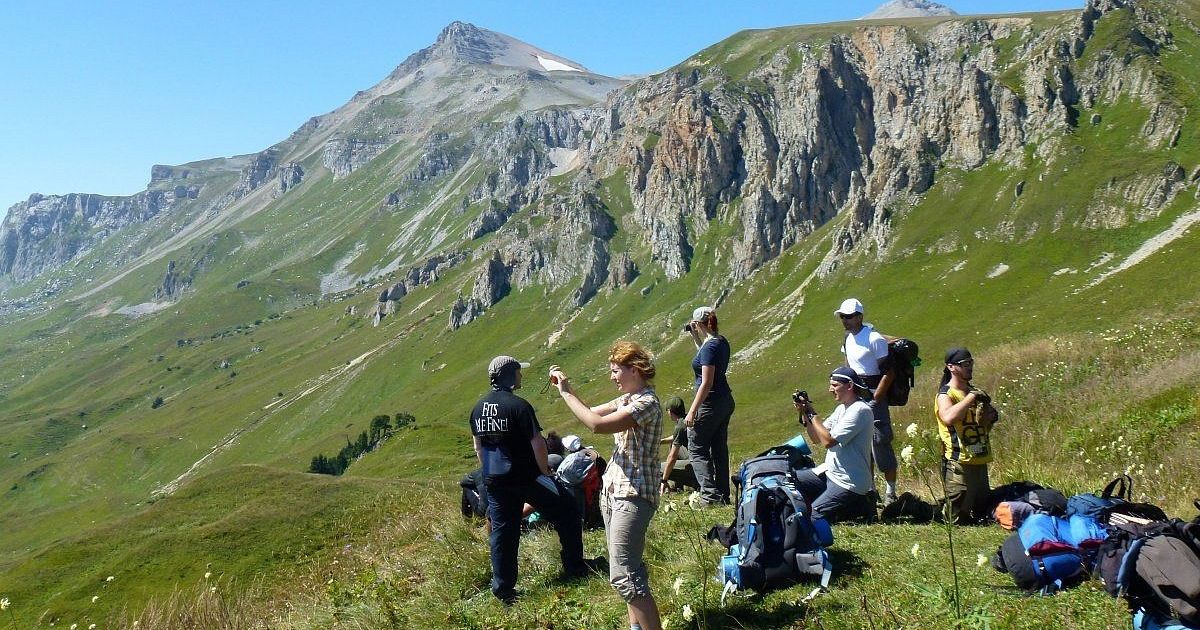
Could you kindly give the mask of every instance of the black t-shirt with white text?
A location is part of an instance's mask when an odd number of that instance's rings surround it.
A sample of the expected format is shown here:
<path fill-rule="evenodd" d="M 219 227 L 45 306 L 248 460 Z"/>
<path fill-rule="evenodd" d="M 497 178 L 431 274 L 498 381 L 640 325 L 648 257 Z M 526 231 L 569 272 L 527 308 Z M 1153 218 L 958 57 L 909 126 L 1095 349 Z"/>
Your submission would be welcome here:
<path fill-rule="evenodd" d="M 505 389 L 494 389 L 482 398 L 475 406 L 470 417 L 471 434 L 479 439 L 483 475 L 486 482 L 525 481 L 536 478 L 540 473 L 530 441 L 542 431 L 533 408 L 527 401 Z"/>

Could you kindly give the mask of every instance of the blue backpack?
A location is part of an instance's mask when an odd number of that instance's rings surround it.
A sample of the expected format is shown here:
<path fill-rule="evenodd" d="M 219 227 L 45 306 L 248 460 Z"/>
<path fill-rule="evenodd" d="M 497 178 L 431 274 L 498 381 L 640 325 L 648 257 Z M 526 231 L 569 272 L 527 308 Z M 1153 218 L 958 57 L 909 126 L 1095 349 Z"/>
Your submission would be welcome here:
<path fill-rule="evenodd" d="M 1030 592 L 1049 594 L 1083 581 L 1087 574 L 1085 567 L 1107 534 L 1095 519 L 1076 514 L 1069 520 L 1045 514 L 1033 514 L 1004 542 L 992 559 L 992 565 L 996 570 L 1009 573 L 1018 587 Z"/>
<path fill-rule="evenodd" d="M 731 546 L 719 565 L 719 579 L 725 584 L 725 594 L 746 588 L 759 592 L 790 583 L 804 576 L 819 577 L 820 584 L 809 597 L 827 589 L 832 575 L 832 564 L 826 549 L 833 541 L 832 531 L 826 519 L 812 520 L 808 504 L 792 482 L 788 455 L 780 453 L 753 458 L 741 465 L 738 477 L 740 492 L 735 526 L 738 542 Z"/>
<path fill-rule="evenodd" d="M 1066 516 L 1070 517 L 1075 514 L 1087 516 L 1098 520 L 1102 518 L 1109 508 L 1119 504 L 1128 502 L 1132 496 L 1132 478 L 1128 475 L 1121 475 L 1105 486 L 1100 495 L 1089 493 L 1074 495 L 1067 500 Z"/>

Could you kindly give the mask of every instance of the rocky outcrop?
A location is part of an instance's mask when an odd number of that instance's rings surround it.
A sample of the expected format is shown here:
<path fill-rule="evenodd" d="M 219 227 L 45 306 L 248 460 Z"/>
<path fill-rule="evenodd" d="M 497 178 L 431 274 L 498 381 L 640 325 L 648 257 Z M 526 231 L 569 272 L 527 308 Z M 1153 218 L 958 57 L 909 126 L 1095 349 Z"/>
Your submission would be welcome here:
<path fill-rule="evenodd" d="M 284 194 L 289 190 L 300 184 L 304 175 L 304 171 L 301 165 L 295 162 L 290 162 L 279 169 L 278 174 L 278 187 L 275 194 L 275 198 Z"/>
<path fill-rule="evenodd" d="M 591 158 L 603 174 L 625 169 L 634 207 L 626 227 L 646 237 L 654 261 L 673 279 L 689 272 L 694 244 L 718 216 L 739 226 L 727 251 L 734 278 L 744 278 L 828 220 L 848 212 L 849 219 L 834 240 L 834 251 L 845 252 L 866 240 L 886 248 L 889 206 L 925 192 L 934 182 L 939 167 L 973 169 L 993 160 L 1017 164 L 1030 142 L 1052 156 L 1060 136 L 1078 123 L 1079 105 L 1121 94 L 1165 94 L 1153 74 L 1131 59 L 1127 66 L 1101 63 L 1081 69 L 1080 58 L 1096 19 L 1125 5 L 1117 0 L 1092 0 L 1079 26 L 1037 30 L 1024 18 L 950 20 L 921 30 L 891 25 L 863 26 L 819 46 L 797 41 L 765 55 L 743 76 L 730 76 L 721 59 L 698 58 L 671 72 L 639 82 L 610 99 L 604 144 Z M 1152 117 L 1143 133 L 1150 143 L 1170 143 L 1182 118 L 1167 105 Z M 1020 43 L 1014 58 L 1001 60 L 993 43 L 1014 38 Z M 1137 26 L 1138 34 L 1154 30 Z"/>
<path fill-rule="evenodd" d="M 132 225 L 146 222 L 183 202 L 196 198 L 200 189 L 197 185 L 179 185 L 162 189 L 153 189 L 128 197 L 111 197 L 88 194 L 72 194 L 61 196 L 32 195 L 24 202 L 11 206 L 0 227 L 0 276 L 9 276 L 13 281 L 22 282 L 31 279 L 46 270 L 56 268 L 78 256 L 117 231 Z"/>
<path fill-rule="evenodd" d="M 332 172 L 335 177 L 344 177 L 370 161 L 391 145 L 390 141 L 379 141 L 346 137 L 341 137 L 330 140 L 324 147 L 321 160 L 324 166 Z"/>
<path fill-rule="evenodd" d="M 430 285 L 438 280 L 443 273 L 467 260 L 468 256 L 463 252 L 449 252 L 431 257 L 421 264 L 410 268 L 402 275 L 400 280 L 382 289 L 378 296 L 377 303 L 370 311 L 368 316 L 373 320 L 374 325 L 378 325 L 382 319 L 394 314 L 397 310 L 400 302 L 408 293 L 418 287 Z"/>
<path fill-rule="evenodd" d="M 177 268 L 176 261 L 172 260 L 168 262 L 168 267 L 163 279 L 159 286 L 154 290 L 154 301 L 176 301 L 191 284 L 192 279 L 190 275 L 186 276 L 182 275 Z"/>
<path fill-rule="evenodd" d="M 639 274 L 639 270 L 635 262 L 633 261 L 628 252 L 622 252 L 613 265 L 610 278 L 610 282 L 613 287 L 619 289 L 630 285 Z"/>
<path fill-rule="evenodd" d="M 453 330 L 469 323 L 480 316 L 491 306 L 508 294 L 511 289 L 509 277 L 513 269 L 506 264 L 497 250 L 488 260 L 476 278 L 470 295 L 466 297 L 459 296 L 451 309 L 449 327 Z"/>
<path fill-rule="evenodd" d="M 551 109 L 519 115 L 499 129 L 484 124 L 474 130 L 474 144 L 480 148 L 481 158 L 487 163 L 498 167 L 465 196 L 464 204 L 486 203 L 486 207 L 468 226 L 466 237 L 473 240 L 496 231 L 519 209 L 534 202 L 544 194 L 546 181 L 557 167 L 548 152 L 556 149 L 591 150 L 588 144 L 594 133 L 604 122 L 603 110 L 585 108 L 577 110 Z"/>

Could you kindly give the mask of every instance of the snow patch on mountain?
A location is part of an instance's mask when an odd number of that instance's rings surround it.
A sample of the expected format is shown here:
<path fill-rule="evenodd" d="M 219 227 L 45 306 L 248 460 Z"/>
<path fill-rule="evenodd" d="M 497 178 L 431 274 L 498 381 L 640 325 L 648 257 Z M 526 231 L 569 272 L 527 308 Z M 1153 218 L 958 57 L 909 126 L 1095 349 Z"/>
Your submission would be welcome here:
<path fill-rule="evenodd" d="M 581 72 L 581 70 L 566 64 L 539 55 L 535 55 L 538 62 L 542 67 L 544 69 L 550 71 L 558 71 Z"/>

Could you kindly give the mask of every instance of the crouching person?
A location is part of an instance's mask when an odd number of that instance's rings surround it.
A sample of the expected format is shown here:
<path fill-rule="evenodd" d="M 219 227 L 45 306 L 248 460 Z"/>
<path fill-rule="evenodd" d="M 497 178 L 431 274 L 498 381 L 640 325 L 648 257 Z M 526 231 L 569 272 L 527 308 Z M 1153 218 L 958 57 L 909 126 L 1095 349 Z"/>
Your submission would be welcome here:
<path fill-rule="evenodd" d="M 990 487 L 987 464 L 991 461 L 990 432 L 998 417 L 998 413 L 987 394 L 972 385 L 974 361 L 968 349 L 959 347 L 946 352 L 944 372 L 936 399 L 935 415 L 943 447 L 942 475 L 950 516 L 961 524 L 977 523 L 989 517 Z"/>
<path fill-rule="evenodd" d="M 487 496 L 487 515 L 490 521 L 490 553 L 492 569 L 491 589 L 494 595 L 509 606 L 516 600 L 517 565 L 523 505 L 530 504 L 556 529 L 562 547 L 561 556 L 564 575 L 571 578 L 586 576 L 591 571 L 583 556 L 581 517 L 569 492 L 555 481 L 548 465 L 546 444 L 533 408 L 527 401 L 512 392 L 521 386 L 521 368 L 529 366 L 508 356 L 497 356 L 489 365 L 491 391 L 478 401 L 470 416 L 474 448 L 480 463 Z"/>
<path fill-rule="evenodd" d="M 870 492 L 872 488 L 871 459 L 874 419 L 872 409 L 864 399 L 870 392 L 861 376 L 848 367 L 839 367 L 830 374 L 829 389 L 839 406 L 823 421 L 815 411 L 810 400 L 802 398 L 794 403 L 800 414 L 800 421 L 811 441 L 827 448 L 825 463 L 815 468 L 799 471 L 797 475 L 798 488 L 810 505 L 814 518 L 822 517 L 833 523 L 844 521 L 873 521 L 875 516 L 875 505 Z"/>

